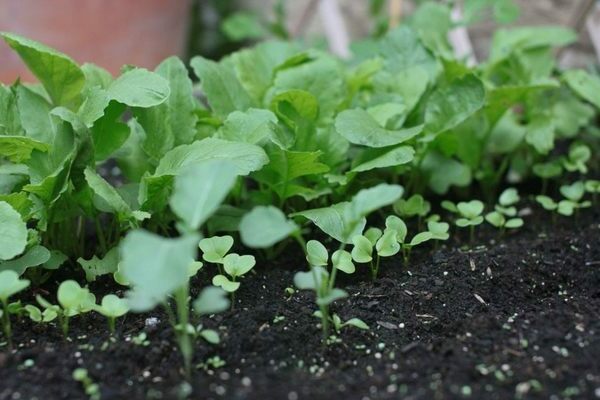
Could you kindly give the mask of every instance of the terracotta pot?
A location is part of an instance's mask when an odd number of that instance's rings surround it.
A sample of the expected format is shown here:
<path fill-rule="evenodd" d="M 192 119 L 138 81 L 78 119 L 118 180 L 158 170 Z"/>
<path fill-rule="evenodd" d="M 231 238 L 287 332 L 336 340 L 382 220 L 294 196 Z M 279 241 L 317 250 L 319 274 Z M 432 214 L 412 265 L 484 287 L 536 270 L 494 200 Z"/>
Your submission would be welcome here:
<path fill-rule="evenodd" d="M 185 49 L 190 9 L 190 0 L 0 0 L 0 31 L 13 32 L 41 42 L 64 52 L 79 62 L 93 62 L 116 74 L 124 63 L 151 68 L 170 55 L 181 55 Z M 19 59 L 1 39 L 0 43 L 0 81 L 7 83 L 13 82 L 19 76 L 26 80 L 34 80 Z"/>

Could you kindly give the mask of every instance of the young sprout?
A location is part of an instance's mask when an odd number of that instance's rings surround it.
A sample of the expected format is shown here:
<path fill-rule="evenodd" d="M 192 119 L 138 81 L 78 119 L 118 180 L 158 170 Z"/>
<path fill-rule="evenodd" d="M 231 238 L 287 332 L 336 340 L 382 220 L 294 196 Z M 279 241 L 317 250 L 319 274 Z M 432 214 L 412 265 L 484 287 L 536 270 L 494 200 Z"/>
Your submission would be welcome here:
<path fill-rule="evenodd" d="M 500 230 L 501 235 L 505 229 L 515 229 L 523 226 L 524 222 L 521 218 L 517 217 L 517 210 L 515 206 L 519 201 L 520 199 L 519 195 L 516 189 L 512 188 L 508 188 L 502 192 L 499 198 L 498 204 L 495 205 L 495 210 L 485 215 L 486 221 Z"/>
<path fill-rule="evenodd" d="M 30 281 L 25 279 L 19 279 L 19 275 L 15 272 L 11 270 L 6 270 L 1 272 L 0 273 L 0 303 L 2 306 L 0 313 L 4 335 L 10 348 L 12 348 L 12 332 L 10 320 L 8 298 L 25 289 L 30 285 Z"/>
<path fill-rule="evenodd" d="M 597 205 L 597 198 L 599 193 L 600 195 L 600 180 L 587 180 L 585 183 L 585 189 L 587 192 L 592 194 L 593 198 L 592 202 Z"/>
<path fill-rule="evenodd" d="M 332 281 L 333 273 L 338 270 L 348 274 L 355 273 L 355 268 L 350 253 L 341 248 L 334 252 L 331 257 L 332 272 L 331 276 L 326 268 L 329 264 L 329 255 L 328 251 L 323 244 L 315 240 L 310 240 L 306 245 L 306 258 L 311 268 L 309 272 L 297 272 L 294 278 L 294 282 L 297 288 L 303 290 L 312 290 L 315 292 L 319 309 L 315 315 L 321 318 L 321 324 L 323 332 L 323 343 L 327 343 L 327 339 L 329 336 L 329 325 L 334 322 L 329 313 L 328 307 L 332 303 L 337 300 L 347 297 L 349 295 L 343 290 L 333 287 Z"/>
<path fill-rule="evenodd" d="M 364 330 L 370 330 L 369 326 L 365 322 L 358 318 L 352 318 L 346 321 L 342 321 L 342 320 L 338 315 L 334 313 L 329 319 L 329 321 L 333 327 L 335 332 L 339 334 L 343 328 L 348 327 L 353 327 Z M 320 319 L 324 318 L 320 311 L 315 311 L 312 315 Z"/>
<path fill-rule="evenodd" d="M 57 292 L 57 298 L 59 305 L 55 305 L 49 302 L 39 295 L 35 297 L 38 302 L 45 310 L 42 314 L 35 306 L 30 307 L 28 311 L 31 319 L 40 321 L 49 322 L 58 317 L 62 331 L 65 337 L 68 336 L 70 318 L 74 316 L 89 312 L 96 307 L 96 298 L 87 288 L 83 288 L 76 282 L 72 280 L 68 280 L 61 283 Z"/>
<path fill-rule="evenodd" d="M 199 247 L 202 251 L 202 256 L 204 261 L 218 265 L 217 266 L 221 275 L 223 272 L 221 267 L 224 262 L 225 257 L 232 247 L 234 243 L 234 241 L 232 237 L 228 235 L 224 236 L 216 236 L 209 238 L 202 239 L 199 244 Z"/>
<path fill-rule="evenodd" d="M 90 400 L 100 400 L 101 396 L 99 384 L 94 383 L 92 379 L 90 378 L 87 370 L 83 368 L 78 368 L 74 370 L 72 375 L 74 380 L 81 383 L 83 385 L 86 395 L 88 395 Z"/>
<path fill-rule="evenodd" d="M 562 159 L 562 164 L 567 171 L 572 172 L 579 172 L 582 174 L 587 174 L 588 170 L 587 163 L 591 158 L 592 153 L 590 149 L 587 145 L 580 143 L 575 143 L 570 146 L 568 155 Z"/>
<path fill-rule="evenodd" d="M 533 170 L 534 174 L 542 179 L 542 187 L 541 194 L 545 195 L 547 191 L 548 181 L 550 179 L 558 177 L 562 174 L 563 170 L 562 166 L 559 162 L 553 161 L 555 162 L 541 163 L 533 165 Z"/>
<path fill-rule="evenodd" d="M 575 212 L 576 214 L 579 208 L 587 208 L 591 206 L 591 201 L 581 201 L 585 193 L 585 186 L 583 182 L 579 181 L 569 185 L 564 185 L 560 187 L 560 192 L 564 197 L 565 199 L 560 201 L 558 207 L 558 213 L 567 216 L 571 216 Z"/>
<path fill-rule="evenodd" d="M 480 225 L 484 220 L 482 214 L 484 210 L 484 204 L 478 200 L 472 200 L 468 202 L 459 202 L 457 205 L 449 201 L 443 201 L 441 205 L 445 209 L 458 215 L 460 217 L 456 219 L 455 224 L 460 227 L 463 228 L 469 227 L 470 233 L 470 242 L 473 243 L 474 239 L 474 232 L 475 226 Z"/>
<path fill-rule="evenodd" d="M 232 279 L 222 274 L 217 275 L 213 277 L 212 282 L 213 285 L 220 287 L 227 292 L 231 294 L 231 306 L 234 307 L 235 293 L 240 288 L 240 283 L 236 280 L 247 273 L 255 266 L 256 262 L 254 256 L 246 255 L 241 256 L 235 253 L 226 255 L 222 260 L 225 273 Z"/>
<path fill-rule="evenodd" d="M 431 206 L 429 202 L 423 198 L 423 196 L 419 194 L 416 194 L 407 199 L 401 199 L 395 203 L 393 207 L 395 212 L 402 218 L 409 218 L 414 216 L 418 216 L 418 222 L 419 230 L 421 227 L 421 219 L 427 215 L 431 211 Z"/>
<path fill-rule="evenodd" d="M 115 323 L 116 319 L 121 317 L 128 313 L 129 311 L 126 300 L 120 298 L 113 294 L 110 294 L 103 297 L 101 304 L 94 307 L 94 310 L 99 313 L 106 317 L 108 321 L 109 330 L 112 336 L 115 332 Z"/>

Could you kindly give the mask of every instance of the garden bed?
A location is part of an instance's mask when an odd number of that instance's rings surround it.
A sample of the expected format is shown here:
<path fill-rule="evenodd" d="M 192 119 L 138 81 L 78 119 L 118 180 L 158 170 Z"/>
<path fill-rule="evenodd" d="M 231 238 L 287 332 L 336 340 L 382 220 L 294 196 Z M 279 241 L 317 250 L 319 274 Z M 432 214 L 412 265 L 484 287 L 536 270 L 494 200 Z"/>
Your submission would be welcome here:
<path fill-rule="evenodd" d="M 372 328 L 368 331 L 345 329 L 339 337 L 340 342 L 322 349 L 312 293 L 299 291 L 289 297 L 285 291 L 305 262 L 299 251 L 271 262 L 259 261 L 256 273 L 248 276 L 240 289 L 234 311 L 212 317 L 206 324 L 222 331 L 221 344 L 215 347 L 197 346 L 196 366 L 217 355 L 226 364 L 197 369 L 192 377 L 193 398 L 304 399 L 472 398 L 479 399 L 534 398 L 594 398 L 600 396 L 600 250 L 598 246 L 600 215 L 596 209 L 582 214 L 578 223 L 570 219 L 552 227 L 540 211 L 530 218 L 524 230 L 498 241 L 492 231 L 481 230 L 480 245 L 469 251 L 456 243 L 417 252 L 409 267 L 403 267 L 400 256 L 388 259 L 381 267 L 381 278 L 372 284 L 365 269 L 357 273 L 364 279 L 342 279 L 351 297 L 333 308 L 342 318 L 359 317 Z M 99 385 L 103 399 L 175 399 L 181 384 L 181 359 L 165 316 L 159 312 L 129 316 L 118 322 L 116 340 L 110 342 L 104 319 L 96 314 L 83 315 L 73 326 L 67 342 L 55 326 L 34 324 L 23 319 L 15 325 L 16 352 L 0 352 L 0 399 L 70 399 L 87 398 L 80 383 L 72 379 L 74 369 L 85 367 L 93 381 Z M 91 286 L 95 294 L 115 288 L 108 279 Z M 194 287 L 203 287 L 210 275 L 204 270 Z M 142 331 L 147 333 L 147 345 L 133 343 Z M 147 318 L 159 318 L 156 325 L 146 326 Z"/>

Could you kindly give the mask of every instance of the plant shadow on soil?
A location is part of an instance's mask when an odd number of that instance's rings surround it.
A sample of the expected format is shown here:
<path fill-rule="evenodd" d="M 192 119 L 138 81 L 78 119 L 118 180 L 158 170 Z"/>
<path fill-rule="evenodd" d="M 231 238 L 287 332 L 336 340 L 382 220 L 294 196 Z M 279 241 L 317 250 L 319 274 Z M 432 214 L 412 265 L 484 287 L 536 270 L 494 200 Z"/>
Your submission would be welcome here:
<path fill-rule="evenodd" d="M 315 306 L 311 292 L 297 292 L 289 298 L 284 290 L 292 285 L 294 272 L 308 268 L 302 256 L 295 247 L 274 262 L 260 262 L 256 272 L 243 279 L 234 310 L 204 320 L 205 326 L 221 330 L 221 344 L 214 346 L 199 342 L 196 347 L 196 365 L 218 354 L 225 366 L 200 368 L 194 373 L 192 399 L 427 399 L 470 398 L 475 399 L 600 398 L 600 215 L 597 207 L 582 214 L 579 223 L 565 219 L 553 228 L 547 215 L 537 210 L 526 222 L 525 228 L 498 241 L 492 229 L 479 229 L 479 246 L 469 251 L 452 242 L 441 247 L 415 251 L 409 266 L 403 266 L 399 256 L 383 262 L 378 280 L 372 283 L 364 267 L 356 276 L 340 278 L 339 285 L 351 294 L 332 309 L 344 319 L 360 317 L 372 328 L 369 332 L 347 327 L 339 336 L 340 342 L 323 349 L 317 320 L 312 316 Z M 82 386 L 72 378 L 73 369 L 83 367 L 100 387 L 103 399 L 177 399 L 181 380 L 181 361 L 164 314 L 158 310 L 144 315 L 131 314 L 118 323 L 119 339 L 110 343 L 104 319 L 92 312 L 73 321 L 69 340 L 64 340 L 56 326 L 33 324 L 23 319 L 14 324 L 17 350 L 11 353 L 0 347 L 0 399 L 86 399 Z M 207 285 L 215 268 L 208 264 L 193 286 L 195 291 Z M 94 283 L 92 289 L 97 295 L 114 290 L 108 279 Z M 149 345 L 136 345 L 131 338 L 146 331 Z M 160 323 L 149 327 L 144 324 L 148 317 L 157 317 Z"/>

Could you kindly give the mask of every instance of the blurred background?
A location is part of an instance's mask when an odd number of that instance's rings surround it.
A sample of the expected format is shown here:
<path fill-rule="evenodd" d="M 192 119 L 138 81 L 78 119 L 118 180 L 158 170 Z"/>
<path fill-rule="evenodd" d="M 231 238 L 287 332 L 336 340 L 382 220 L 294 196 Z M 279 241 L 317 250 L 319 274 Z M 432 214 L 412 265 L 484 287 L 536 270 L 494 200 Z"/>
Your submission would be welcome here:
<path fill-rule="evenodd" d="M 116 74 L 123 64 L 132 64 L 152 69 L 163 59 L 174 54 L 186 59 L 195 54 L 217 59 L 241 47 L 266 38 L 294 38 L 314 46 L 329 47 L 341 57 L 350 55 L 349 42 L 377 36 L 411 16 L 421 1 L 414 0 L 47 0 L 0 0 L 0 31 L 11 31 L 42 42 L 68 54 L 80 63 L 93 62 Z M 587 67 L 599 61 L 592 37 L 600 42 L 600 8 L 598 0 L 480 0 L 440 1 L 454 4 L 454 18 L 456 25 L 467 29 L 457 29 L 455 41 L 467 46 L 464 55 L 471 55 L 477 60 L 484 60 L 494 30 L 500 25 L 507 27 L 519 25 L 559 25 L 571 27 L 580 33 L 580 42 L 561 52 L 561 62 L 563 66 Z M 18 58 L 3 42 L 0 46 L 0 82 L 9 83 L 20 77 L 31 80 Z"/>

